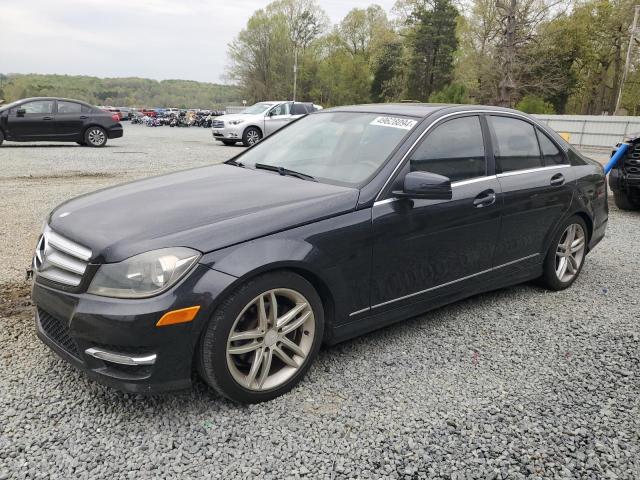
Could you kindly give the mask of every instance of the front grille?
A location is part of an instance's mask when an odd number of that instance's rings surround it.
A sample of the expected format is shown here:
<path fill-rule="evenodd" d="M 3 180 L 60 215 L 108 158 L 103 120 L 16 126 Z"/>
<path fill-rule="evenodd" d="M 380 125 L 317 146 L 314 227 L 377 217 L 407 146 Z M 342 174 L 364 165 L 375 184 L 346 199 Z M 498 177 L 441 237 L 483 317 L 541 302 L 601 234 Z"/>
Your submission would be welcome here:
<path fill-rule="evenodd" d="M 625 170 L 629 173 L 636 174 L 640 174 L 640 144 L 633 145 L 633 150 L 629 153 L 626 156 L 624 163 Z"/>
<path fill-rule="evenodd" d="M 212 123 L 212 128 L 224 128 L 224 121 L 218 120 L 213 120 Z"/>
<path fill-rule="evenodd" d="M 38 318 L 42 329 L 49 338 L 59 346 L 70 354 L 77 358 L 80 358 L 77 346 L 75 342 L 70 335 L 69 328 L 65 322 L 49 314 L 40 308 L 38 308 Z"/>
<path fill-rule="evenodd" d="M 77 287 L 81 282 L 92 254 L 91 250 L 72 241 L 58 234 L 46 226 L 44 231 L 38 242 L 33 262 L 33 268 L 38 276 L 54 282 L 73 287 Z"/>

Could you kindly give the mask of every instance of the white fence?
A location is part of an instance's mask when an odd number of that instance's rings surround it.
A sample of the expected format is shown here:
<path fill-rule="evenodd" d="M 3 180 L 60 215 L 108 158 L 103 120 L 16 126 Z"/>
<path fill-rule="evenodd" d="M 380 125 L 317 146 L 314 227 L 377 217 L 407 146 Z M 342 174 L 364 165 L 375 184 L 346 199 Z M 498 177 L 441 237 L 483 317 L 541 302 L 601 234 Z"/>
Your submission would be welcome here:
<path fill-rule="evenodd" d="M 533 115 L 558 133 L 569 133 L 569 143 L 578 147 L 611 147 L 622 141 L 629 134 L 640 132 L 640 117 L 634 116 L 602 116 L 580 115 Z"/>
<path fill-rule="evenodd" d="M 244 106 L 226 106 L 225 110 L 226 114 L 233 114 L 242 112 L 242 111 L 248 107 Z"/>

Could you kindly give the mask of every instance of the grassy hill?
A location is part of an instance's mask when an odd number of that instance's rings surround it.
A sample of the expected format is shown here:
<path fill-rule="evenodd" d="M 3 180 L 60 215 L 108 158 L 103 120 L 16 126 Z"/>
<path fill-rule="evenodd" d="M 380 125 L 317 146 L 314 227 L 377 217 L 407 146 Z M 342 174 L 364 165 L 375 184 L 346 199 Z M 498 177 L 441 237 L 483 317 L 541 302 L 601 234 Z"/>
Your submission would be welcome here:
<path fill-rule="evenodd" d="M 83 100 L 96 105 L 128 106 L 145 107 L 212 108 L 240 102 L 242 98 L 239 89 L 233 86 L 184 80 L 169 80 L 159 81 L 137 77 L 123 78 L 103 78 L 84 76 L 26 74 L 0 74 L 0 98 L 8 102 L 27 97 L 40 96 L 57 96 Z"/>

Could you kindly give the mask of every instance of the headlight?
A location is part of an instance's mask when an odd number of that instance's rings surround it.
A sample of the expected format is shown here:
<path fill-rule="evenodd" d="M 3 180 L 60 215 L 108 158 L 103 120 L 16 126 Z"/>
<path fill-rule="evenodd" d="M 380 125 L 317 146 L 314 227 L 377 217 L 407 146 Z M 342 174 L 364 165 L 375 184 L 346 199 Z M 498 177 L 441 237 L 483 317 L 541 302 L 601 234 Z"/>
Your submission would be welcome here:
<path fill-rule="evenodd" d="M 126 298 L 141 298 L 156 295 L 169 288 L 181 279 L 196 263 L 200 257 L 200 253 L 192 249 L 181 247 L 156 250 L 144 253 L 131 257 L 119 263 L 101 265 L 95 275 L 88 289 L 88 293 L 109 297 Z"/>
<path fill-rule="evenodd" d="M 244 122 L 246 120 L 233 120 L 226 122 L 231 125 L 238 125 Z"/>

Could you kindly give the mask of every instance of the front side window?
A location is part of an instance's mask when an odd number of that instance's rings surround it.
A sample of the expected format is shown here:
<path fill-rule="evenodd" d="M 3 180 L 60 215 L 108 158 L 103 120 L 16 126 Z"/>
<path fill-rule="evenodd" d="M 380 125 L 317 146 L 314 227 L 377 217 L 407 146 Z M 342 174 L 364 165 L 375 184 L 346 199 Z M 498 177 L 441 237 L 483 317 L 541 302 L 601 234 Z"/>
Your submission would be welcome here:
<path fill-rule="evenodd" d="M 28 102 L 20 106 L 19 108 L 25 110 L 25 114 L 29 115 L 32 114 L 49 114 L 53 113 L 53 108 L 54 102 L 50 100 L 43 100 L 37 101 Z"/>
<path fill-rule="evenodd" d="M 290 111 L 290 104 L 288 103 L 284 103 L 276 106 L 272 108 L 268 115 L 272 116 L 289 115 Z"/>
<path fill-rule="evenodd" d="M 567 163 L 566 159 L 560 150 L 541 130 L 537 129 L 538 138 L 541 151 L 544 159 L 544 165 L 549 166 L 559 165 Z"/>
<path fill-rule="evenodd" d="M 486 175 L 486 163 L 483 136 L 479 116 L 470 116 L 450 120 L 436 127 L 422 142 L 410 156 L 410 171 L 424 171 L 441 175 L 449 178 L 452 182 L 475 178 Z"/>
<path fill-rule="evenodd" d="M 82 105 L 74 102 L 58 101 L 58 108 L 57 112 L 61 114 L 76 113 L 81 113 L 82 109 Z"/>
<path fill-rule="evenodd" d="M 543 164 L 534 127 L 529 123 L 515 118 L 499 116 L 490 116 L 490 121 L 495 137 L 494 142 L 494 151 L 496 162 L 496 169 L 497 173 L 503 173 L 513 171 L 543 167 Z"/>
<path fill-rule="evenodd" d="M 391 153 L 417 123 L 415 119 L 401 116 L 372 113 L 340 112 L 323 112 L 309 115 L 291 124 L 274 135 L 266 138 L 236 159 L 250 169 L 257 163 L 294 170 L 328 182 L 342 185 L 355 186 L 361 184 L 371 176 L 380 168 Z"/>

